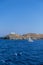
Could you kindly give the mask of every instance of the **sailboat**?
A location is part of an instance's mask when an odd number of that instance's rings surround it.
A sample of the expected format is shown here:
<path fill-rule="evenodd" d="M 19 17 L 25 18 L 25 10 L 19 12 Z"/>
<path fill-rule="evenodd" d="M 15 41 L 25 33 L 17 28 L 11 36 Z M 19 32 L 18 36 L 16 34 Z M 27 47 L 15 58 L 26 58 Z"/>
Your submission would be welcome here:
<path fill-rule="evenodd" d="M 29 37 L 28 41 L 31 42 L 33 42 L 33 40 Z"/>

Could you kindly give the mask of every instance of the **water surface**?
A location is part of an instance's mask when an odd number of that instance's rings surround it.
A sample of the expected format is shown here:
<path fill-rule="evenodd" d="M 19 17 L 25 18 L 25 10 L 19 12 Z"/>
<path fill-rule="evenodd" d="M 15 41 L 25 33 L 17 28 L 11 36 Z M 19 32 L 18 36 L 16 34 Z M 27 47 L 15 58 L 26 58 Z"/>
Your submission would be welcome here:
<path fill-rule="evenodd" d="M 43 65 L 43 40 L 37 40 L 33 42 L 29 42 L 26 40 L 0 40 L 0 65 Z"/>

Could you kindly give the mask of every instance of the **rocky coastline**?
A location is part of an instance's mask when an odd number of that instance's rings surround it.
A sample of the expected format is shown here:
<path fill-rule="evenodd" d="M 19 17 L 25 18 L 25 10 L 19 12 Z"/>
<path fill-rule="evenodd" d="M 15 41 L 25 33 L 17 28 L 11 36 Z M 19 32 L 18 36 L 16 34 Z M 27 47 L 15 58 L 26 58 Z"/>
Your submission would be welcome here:
<path fill-rule="evenodd" d="M 12 33 L 14 34 L 9 34 L 3 37 L 0 37 L 0 39 L 14 39 L 12 40 L 18 39 L 22 40 L 25 39 L 29 39 L 30 38 L 35 40 L 39 39 L 43 39 L 43 34 L 29 33 L 21 35 L 17 34 Z"/>

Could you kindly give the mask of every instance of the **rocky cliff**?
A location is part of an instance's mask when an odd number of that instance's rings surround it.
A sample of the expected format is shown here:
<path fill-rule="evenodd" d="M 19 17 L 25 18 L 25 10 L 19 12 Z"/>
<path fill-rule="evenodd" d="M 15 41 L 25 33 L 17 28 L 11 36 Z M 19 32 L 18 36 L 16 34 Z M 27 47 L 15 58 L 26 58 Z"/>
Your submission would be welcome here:
<path fill-rule="evenodd" d="M 30 33 L 22 35 L 25 37 L 23 38 L 27 38 L 26 39 L 30 37 L 30 38 L 35 39 L 43 39 L 43 34 L 39 34 L 33 33 Z"/>
<path fill-rule="evenodd" d="M 4 39 L 23 39 L 23 36 L 18 34 L 9 34 L 5 36 Z"/>
<path fill-rule="evenodd" d="M 5 39 L 26 39 L 30 38 L 35 39 L 43 39 L 43 34 L 39 34 L 33 33 L 30 33 L 22 35 L 16 34 L 9 34 L 4 37 L 1 38 Z"/>

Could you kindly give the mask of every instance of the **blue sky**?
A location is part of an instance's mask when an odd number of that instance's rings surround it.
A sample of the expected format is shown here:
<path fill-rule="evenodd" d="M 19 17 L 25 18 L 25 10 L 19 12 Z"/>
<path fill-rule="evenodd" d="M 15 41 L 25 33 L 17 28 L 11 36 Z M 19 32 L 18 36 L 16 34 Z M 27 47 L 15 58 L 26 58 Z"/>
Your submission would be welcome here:
<path fill-rule="evenodd" d="M 0 0 L 0 35 L 4 35 L 7 34 L 11 32 L 15 32 L 19 34 L 30 33 L 43 33 L 43 0 Z"/>

